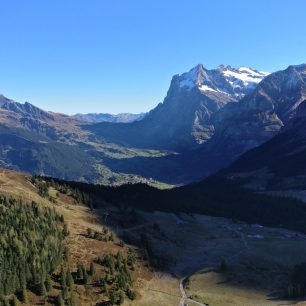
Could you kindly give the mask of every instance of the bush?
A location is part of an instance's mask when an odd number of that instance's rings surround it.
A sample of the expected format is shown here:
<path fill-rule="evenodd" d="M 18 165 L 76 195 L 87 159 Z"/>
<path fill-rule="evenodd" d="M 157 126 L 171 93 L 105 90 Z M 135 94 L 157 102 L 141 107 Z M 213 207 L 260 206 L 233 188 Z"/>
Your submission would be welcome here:
<path fill-rule="evenodd" d="M 306 292 L 306 261 L 302 263 L 298 264 L 293 268 L 287 290 L 287 294 L 289 298 L 295 298 L 305 296 Z"/>

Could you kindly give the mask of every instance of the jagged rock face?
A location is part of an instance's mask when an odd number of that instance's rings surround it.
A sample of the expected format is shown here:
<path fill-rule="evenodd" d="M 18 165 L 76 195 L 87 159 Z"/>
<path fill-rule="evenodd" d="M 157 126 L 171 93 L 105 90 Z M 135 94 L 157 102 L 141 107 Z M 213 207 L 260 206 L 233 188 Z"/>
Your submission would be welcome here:
<path fill-rule="evenodd" d="M 266 190 L 306 189 L 306 99 L 296 109 L 296 116 L 291 118 L 275 137 L 259 146 L 245 153 L 234 163 L 228 168 L 223 171 L 221 175 L 251 189 Z"/>
<path fill-rule="evenodd" d="M 213 136 L 215 131 L 213 116 L 217 112 L 230 102 L 236 102 L 243 97 L 252 91 L 257 84 L 268 74 L 245 68 L 234 69 L 229 66 L 221 66 L 216 69 L 210 70 L 204 68 L 203 65 L 198 65 L 185 74 L 174 76 L 166 98 L 163 103 L 149 114 L 151 120 L 160 121 L 160 117 L 164 116 L 168 121 L 168 125 L 173 132 L 167 136 L 170 138 L 180 137 L 182 145 L 184 142 L 189 145 L 198 144 L 203 144 Z"/>
<path fill-rule="evenodd" d="M 28 130 L 26 131 L 36 133 L 39 135 L 46 136 L 54 140 L 59 139 L 62 134 L 68 136 L 75 131 L 77 135 L 80 130 L 77 124 L 81 124 L 77 120 L 66 115 L 45 111 L 35 106 L 28 102 L 22 103 L 24 104 L 5 98 L 4 96 L 0 96 L 0 125 L 6 126 L 14 129 L 18 128 Z"/>
<path fill-rule="evenodd" d="M 198 65 L 188 72 L 181 75 L 175 75 L 172 80 L 166 98 L 141 121 L 128 125 L 114 125 L 102 123 L 91 128 L 97 135 L 116 142 L 126 143 L 133 146 L 157 148 L 162 149 L 172 149 L 182 151 L 188 150 L 204 143 L 211 139 L 215 132 L 214 122 L 212 121 L 213 115 L 230 102 L 236 102 L 252 91 L 261 80 L 269 74 L 243 67 L 238 69 L 222 66 L 212 70 L 205 69 L 202 65 Z"/>
<path fill-rule="evenodd" d="M 54 120 L 54 116 L 49 112 L 43 110 L 35 106 L 28 102 L 25 102 L 24 104 L 16 102 L 5 97 L 1 95 L 0 96 L 0 109 L 10 111 L 17 115 L 19 115 L 25 117 L 31 117 L 36 119 L 45 120 Z"/>
<path fill-rule="evenodd" d="M 234 96 L 237 98 L 241 98 L 252 91 L 261 80 L 270 73 L 262 72 L 245 67 L 241 67 L 237 69 L 227 66 L 222 65 L 215 69 L 209 70 L 204 68 L 204 66 L 200 64 L 184 74 L 175 76 L 174 79 L 179 86 L 188 89 L 196 87 L 203 93 L 212 92 L 217 92 Z"/>
<path fill-rule="evenodd" d="M 265 112 L 269 111 L 275 113 L 284 123 L 295 115 L 295 112 L 299 105 L 306 97 L 306 65 L 301 65 L 299 66 L 290 66 L 285 70 L 274 73 L 267 77 L 264 82 L 260 83 L 254 92 L 250 96 L 249 98 L 244 101 L 243 105 L 245 110 L 253 110 Z"/>
<path fill-rule="evenodd" d="M 290 66 L 285 70 L 274 73 L 268 76 L 248 95 L 235 104 L 231 103 L 218 112 L 213 119 L 215 130 L 215 136 L 211 143 L 209 144 L 211 148 L 223 148 L 223 152 L 229 151 L 234 159 L 248 150 L 259 145 L 275 136 L 280 130 L 284 126 L 290 121 L 290 119 L 295 117 L 299 106 L 306 97 L 306 64 L 299 66 Z"/>

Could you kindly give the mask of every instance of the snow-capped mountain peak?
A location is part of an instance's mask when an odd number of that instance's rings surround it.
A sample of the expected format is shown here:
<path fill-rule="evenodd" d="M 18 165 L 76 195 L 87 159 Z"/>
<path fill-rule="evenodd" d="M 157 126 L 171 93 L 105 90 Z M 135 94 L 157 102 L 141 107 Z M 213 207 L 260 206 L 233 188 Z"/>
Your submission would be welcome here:
<path fill-rule="evenodd" d="M 209 92 L 218 92 L 239 97 L 242 97 L 255 87 L 262 79 L 270 74 L 266 72 L 261 72 L 248 67 L 233 68 L 229 66 L 220 65 L 218 68 L 209 70 L 205 68 L 201 63 L 193 68 L 188 72 L 184 73 L 178 77 L 178 81 L 179 87 L 188 90 L 195 88 L 198 88 L 202 93 Z"/>
<path fill-rule="evenodd" d="M 200 64 L 196 66 L 189 71 L 179 76 L 180 80 L 180 84 L 179 82 L 180 87 L 185 87 L 189 89 L 190 89 L 196 86 L 201 86 L 203 82 L 205 77 L 208 77 L 204 70 L 206 70 L 202 64 Z"/>
<path fill-rule="evenodd" d="M 243 86 L 248 87 L 253 87 L 261 81 L 265 76 L 269 75 L 269 73 L 265 72 L 260 72 L 247 67 L 241 67 L 237 69 L 228 66 L 224 69 L 220 69 L 222 73 L 226 79 L 234 88 Z"/>

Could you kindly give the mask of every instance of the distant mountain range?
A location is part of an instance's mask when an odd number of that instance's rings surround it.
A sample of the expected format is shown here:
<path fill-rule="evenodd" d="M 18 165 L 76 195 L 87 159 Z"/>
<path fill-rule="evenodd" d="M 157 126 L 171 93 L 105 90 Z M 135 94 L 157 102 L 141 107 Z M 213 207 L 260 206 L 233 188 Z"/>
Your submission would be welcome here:
<path fill-rule="evenodd" d="M 235 69 L 228 66 L 221 66 L 216 69 L 210 70 L 205 69 L 203 65 L 198 65 L 188 72 L 181 75 L 175 75 L 171 82 L 170 88 L 164 101 L 148 113 L 146 117 L 142 120 L 129 125 L 123 124 L 114 125 L 107 123 L 103 123 L 92 126 L 91 129 L 96 135 L 109 139 L 118 143 L 122 143 L 138 147 L 146 147 L 184 151 L 204 143 L 211 138 L 214 133 L 214 128 L 213 116 L 229 102 L 237 102 L 243 97 L 251 92 L 256 86 L 268 73 L 259 72 L 245 67 Z"/>
<path fill-rule="evenodd" d="M 130 123 L 136 121 L 142 120 L 146 115 L 146 113 L 135 114 L 127 113 L 114 114 L 102 113 L 90 113 L 86 114 L 75 114 L 73 117 L 79 120 L 92 123 L 106 122 L 119 123 Z"/>
<path fill-rule="evenodd" d="M 198 65 L 188 72 L 173 77 L 167 94 L 163 102 L 148 113 L 136 115 L 128 114 L 113 115 L 101 114 L 93 114 L 69 116 L 44 111 L 28 103 L 21 104 L 0 96 L 0 165 L 4 167 L 67 179 L 106 183 L 115 183 L 147 181 L 159 181 L 174 184 L 183 184 L 204 178 L 237 161 L 223 173 L 226 177 L 234 179 L 248 176 L 248 185 L 262 189 L 277 183 L 270 176 L 283 177 L 283 183 L 287 182 L 288 160 L 292 159 L 290 170 L 291 182 L 301 175 L 296 160 L 303 161 L 305 126 L 304 122 L 306 91 L 306 65 L 290 66 L 284 70 L 269 74 L 245 67 L 237 68 L 223 66 L 210 70 L 202 65 Z M 262 172 L 269 177 L 261 187 L 256 185 Z M 304 180 L 303 175 L 298 184 L 303 185 Z M 283 169 L 281 175 L 276 169 Z"/>

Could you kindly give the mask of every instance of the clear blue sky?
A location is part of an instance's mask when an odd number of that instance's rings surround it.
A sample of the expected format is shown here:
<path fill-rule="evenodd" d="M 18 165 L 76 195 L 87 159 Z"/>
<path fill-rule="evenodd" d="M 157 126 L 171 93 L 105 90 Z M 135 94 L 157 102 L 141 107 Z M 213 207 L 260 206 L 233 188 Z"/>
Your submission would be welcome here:
<path fill-rule="evenodd" d="M 163 100 L 173 74 L 185 72 L 200 62 L 210 69 L 221 64 L 229 64 L 235 67 L 242 66 L 250 66 L 259 70 L 272 71 L 282 69 L 291 64 L 306 63 L 306 24 L 305 20 L 306 0 L 154 0 L 53 0 L 49 1 L 35 0 L 2 0 L 0 4 L 0 37 L 1 41 L 0 56 L 1 65 L 0 84 L 0 93 L 21 102 L 28 101 L 45 109 L 72 114 L 78 112 L 136 112 L 147 111 Z"/>

